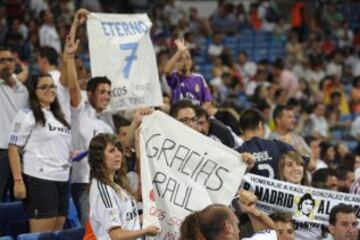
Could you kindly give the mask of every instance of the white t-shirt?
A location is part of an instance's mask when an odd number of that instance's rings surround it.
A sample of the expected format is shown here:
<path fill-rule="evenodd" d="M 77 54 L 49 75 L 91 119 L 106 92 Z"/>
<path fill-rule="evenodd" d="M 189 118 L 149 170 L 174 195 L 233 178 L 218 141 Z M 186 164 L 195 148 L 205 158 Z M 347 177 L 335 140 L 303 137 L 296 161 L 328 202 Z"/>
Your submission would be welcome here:
<path fill-rule="evenodd" d="M 8 149 L 8 143 L 11 127 L 15 116 L 21 107 L 22 108 L 28 106 L 28 92 L 25 86 L 19 81 L 15 77 L 16 83 L 12 88 L 2 79 L 0 79 L 0 107 L 1 105 L 0 124 L 1 128 L 0 135 L 0 149 Z"/>
<path fill-rule="evenodd" d="M 11 133 L 9 143 L 18 146 L 24 147 L 23 162 L 23 172 L 28 175 L 38 178 L 55 181 L 68 181 L 69 179 L 71 139 L 71 131 L 55 118 L 51 111 L 46 109 L 42 109 L 46 120 L 46 122 L 44 126 L 35 123 L 35 119 L 32 110 L 28 108 L 22 108 L 16 115 L 11 128 Z"/>
<path fill-rule="evenodd" d="M 266 229 L 261 231 L 260 231 L 254 234 L 252 237 L 248 238 L 244 238 L 241 240 L 277 240 L 277 235 L 275 230 Z"/>
<path fill-rule="evenodd" d="M 90 190 L 90 212 L 89 216 L 92 229 L 98 240 L 104 240 L 111 239 L 109 233 L 108 235 L 109 230 L 115 227 L 120 227 L 125 230 L 140 230 L 140 221 L 135 199 L 124 190 L 122 195 L 117 194 L 113 188 L 92 178 Z"/>
<path fill-rule="evenodd" d="M 95 110 L 90 104 L 90 103 L 83 98 L 77 108 L 71 108 L 71 121 L 73 141 L 73 149 L 78 150 L 82 152 L 88 150 L 91 139 L 95 136 L 100 133 L 113 133 L 113 130 L 108 123 L 103 120 L 103 116 L 97 114 Z M 73 162 L 72 167 L 71 183 L 90 183 L 90 168 L 88 162 L 88 158 L 84 157 L 83 159 L 77 162 Z"/>
<path fill-rule="evenodd" d="M 61 75 L 60 71 L 56 70 L 53 70 L 48 72 L 48 74 L 50 74 L 53 80 L 55 85 L 57 86 L 57 91 L 56 89 L 57 94 L 57 98 L 64 114 L 65 116 L 66 121 L 70 124 L 71 118 L 71 113 L 70 96 L 69 89 L 63 86 L 60 81 L 60 75 Z"/>
<path fill-rule="evenodd" d="M 61 48 L 60 39 L 56 29 L 54 25 L 49 25 L 45 24 L 41 26 L 39 30 L 39 36 L 40 46 L 50 46 L 54 48 L 58 53 L 61 53 Z"/>
<path fill-rule="evenodd" d="M 358 116 L 353 122 L 351 126 L 350 133 L 350 135 L 356 138 L 359 136 L 360 136 L 360 116 Z"/>
<path fill-rule="evenodd" d="M 321 239 L 322 232 L 321 228 L 321 224 L 315 223 L 305 222 L 303 223 L 299 222 L 295 222 L 295 239 L 308 240 L 316 240 Z"/>

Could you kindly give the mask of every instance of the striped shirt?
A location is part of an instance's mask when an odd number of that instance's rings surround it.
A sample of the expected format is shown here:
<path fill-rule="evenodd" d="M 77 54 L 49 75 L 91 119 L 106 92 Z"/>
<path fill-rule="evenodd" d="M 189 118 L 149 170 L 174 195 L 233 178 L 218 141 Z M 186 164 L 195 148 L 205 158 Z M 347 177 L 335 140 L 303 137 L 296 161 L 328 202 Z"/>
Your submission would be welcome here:
<path fill-rule="evenodd" d="M 140 224 L 138 211 L 136 205 L 136 200 L 123 189 L 121 196 L 115 192 L 113 188 L 95 179 L 92 178 L 90 190 L 90 212 L 89 216 L 92 229 L 98 240 L 106 240 L 111 239 L 108 233 L 111 229 L 118 227 L 127 230 L 140 230 Z"/>

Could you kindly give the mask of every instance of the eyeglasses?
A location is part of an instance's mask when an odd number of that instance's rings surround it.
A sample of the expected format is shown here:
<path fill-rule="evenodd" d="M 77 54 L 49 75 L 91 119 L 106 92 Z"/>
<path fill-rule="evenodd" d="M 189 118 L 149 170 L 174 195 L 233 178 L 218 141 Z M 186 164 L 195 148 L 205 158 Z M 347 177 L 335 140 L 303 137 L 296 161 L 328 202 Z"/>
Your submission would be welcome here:
<path fill-rule="evenodd" d="M 46 90 L 46 91 L 50 90 L 54 90 L 58 87 L 57 86 L 52 84 L 53 85 L 43 85 L 36 88 L 37 89 L 42 90 Z"/>
<path fill-rule="evenodd" d="M 196 117 L 188 118 L 190 117 L 185 117 L 178 119 L 179 121 L 185 124 L 194 123 L 198 122 L 198 118 Z"/>
<path fill-rule="evenodd" d="M 2 64 L 6 62 L 6 61 L 11 62 L 12 62 L 16 59 L 12 58 L 0 58 L 0 63 Z"/>

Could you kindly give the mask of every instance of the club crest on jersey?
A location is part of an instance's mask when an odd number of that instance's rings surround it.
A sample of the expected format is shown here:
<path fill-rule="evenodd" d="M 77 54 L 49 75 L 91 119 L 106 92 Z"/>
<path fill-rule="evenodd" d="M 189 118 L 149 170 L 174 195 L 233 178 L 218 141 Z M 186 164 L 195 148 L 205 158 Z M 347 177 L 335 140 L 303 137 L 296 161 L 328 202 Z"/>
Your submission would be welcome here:
<path fill-rule="evenodd" d="M 15 123 L 13 132 L 16 133 L 18 133 L 21 127 L 21 123 Z"/>
<path fill-rule="evenodd" d="M 106 209 L 107 213 L 111 220 L 111 222 L 115 223 L 119 223 L 120 221 L 119 215 L 117 210 L 113 208 L 109 209 Z"/>
<path fill-rule="evenodd" d="M 195 87 L 195 92 L 199 93 L 200 92 L 200 88 L 199 84 L 196 84 Z"/>

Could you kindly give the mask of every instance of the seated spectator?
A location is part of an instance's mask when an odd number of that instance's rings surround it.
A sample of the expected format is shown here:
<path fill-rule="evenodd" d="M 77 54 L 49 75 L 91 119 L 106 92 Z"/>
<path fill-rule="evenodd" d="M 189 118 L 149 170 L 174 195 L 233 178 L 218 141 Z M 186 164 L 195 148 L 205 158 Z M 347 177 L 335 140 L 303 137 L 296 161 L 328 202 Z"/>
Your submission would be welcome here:
<path fill-rule="evenodd" d="M 244 51 L 240 51 L 238 55 L 237 64 L 235 65 L 238 70 L 240 73 L 242 84 L 245 86 L 254 78 L 256 73 L 257 73 L 257 68 L 256 64 L 248 59 L 248 54 Z"/>
<path fill-rule="evenodd" d="M 325 113 L 326 109 L 324 104 L 322 102 L 318 102 L 314 104 L 313 109 L 313 113 L 310 115 L 306 125 L 305 124 L 306 132 L 307 134 L 318 138 L 327 139 L 329 136 L 329 129 L 327 121 L 325 117 Z"/>
<path fill-rule="evenodd" d="M 334 145 L 329 142 L 325 141 L 322 141 L 320 144 L 320 157 L 321 161 L 317 162 L 318 166 L 317 165 L 317 169 L 325 167 L 328 168 L 335 168 L 335 150 Z"/>
<path fill-rule="evenodd" d="M 291 98 L 296 98 L 298 97 L 299 89 L 299 81 L 297 77 L 290 71 L 286 69 L 281 59 L 278 59 L 273 63 L 272 68 L 272 73 L 275 79 L 275 82 L 279 84 L 279 85 L 282 89 L 286 90 L 286 95 L 288 99 Z"/>
<path fill-rule="evenodd" d="M 312 174 L 312 180 L 311 185 L 316 188 L 325 189 L 334 191 L 338 191 L 338 179 L 335 172 L 331 169 L 327 168 L 323 168 L 325 169 L 320 169 L 316 171 Z"/>
<path fill-rule="evenodd" d="M 327 77 L 327 78 L 323 80 L 323 87 L 322 87 L 324 103 L 329 107 L 331 106 L 332 107 L 340 110 L 341 114 L 350 114 L 348 102 L 346 98 L 344 90 L 342 85 L 339 81 L 341 80 L 334 77 Z"/>
<path fill-rule="evenodd" d="M 235 17 L 232 13 L 232 10 L 233 6 L 224 2 L 226 3 L 220 4 L 219 5 L 217 10 L 210 18 L 213 31 L 215 32 L 219 32 L 227 34 L 233 34 L 236 32 L 237 28 L 237 22 Z"/>
<path fill-rule="evenodd" d="M 212 41 L 208 48 L 207 52 L 209 56 L 209 57 L 213 59 L 213 58 L 218 57 L 222 54 L 225 48 L 224 43 L 223 45 L 223 41 L 224 35 L 221 33 L 215 33 L 212 39 Z"/>
<path fill-rule="evenodd" d="M 349 193 L 351 187 L 355 180 L 355 177 L 354 172 L 350 167 L 344 166 L 338 166 L 335 171 L 338 179 L 338 188 L 340 192 Z"/>
<path fill-rule="evenodd" d="M 327 120 L 330 132 L 336 130 L 340 131 L 344 131 L 348 130 L 348 129 L 352 123 L 348 120 L 349 121 L 342 121 L 340 120 L 341 114 L 340 110 L 336 107 L 331 106 L 327 106 L 326 112 L 326 116 L 325 114 Z"/>
<path fill-rule="evenodd" d="M 329 219 L 329 224 L 328 229 L 333 240 L 345 240 L 343 239 L 352 240 L 358 240 L 358 224 L 356 215 L 352 206 L 340 203 L 340 204 L 333 207 L 330 212 Z M 327 237 L 323 240 L 328 239 Z"/>
<path fill-rule="evenodd" d="M 356 76 L 358 77 L 354 78 L 350 95 L 351 97 L 351 111 L 354 113 L 360 113 L 360 76 Z"/>
<path fill-rule="evenodd" d="M 39 34 L 40 46 L 50 46 L 54 48 L 58 53 L 61 53 L 61 45 L 60 38 L 55 26 L 53 13 L 48 9 L 49 10 L 45 10 L 41 11 L 40 16 L 42 20 L 43 23 L 39 30 Z"/>
<path fill-rule="evenodd" d="M 360 141 L 360 115 L 358 116 L 357 116 L 355 120 L 352 122 L 350 131 L 350 135 L 356 139 L 358 141 Z"/>
<path fill-rule="evenodd" d="M 295 118 L 294 110 L 292 107 L 279 105 L 275 109 L 273 113 L 273 117 L 276 128 L 271 134 L 269 138 L 271 139 L 275 139 L 283 141 L 289 144 L 299 152 L 302 156 L 306 156 L 312 158 L 311 165 L 307 167 L 311 170 L 315 167 L 315 160 L 311 154 L 311 150 L 301 135 L 295 132 L 296 119 Z"/>

